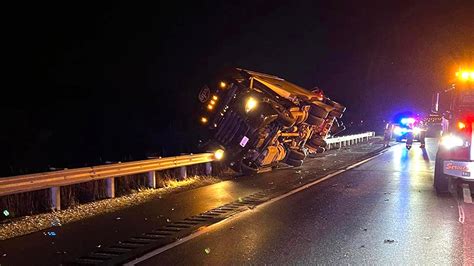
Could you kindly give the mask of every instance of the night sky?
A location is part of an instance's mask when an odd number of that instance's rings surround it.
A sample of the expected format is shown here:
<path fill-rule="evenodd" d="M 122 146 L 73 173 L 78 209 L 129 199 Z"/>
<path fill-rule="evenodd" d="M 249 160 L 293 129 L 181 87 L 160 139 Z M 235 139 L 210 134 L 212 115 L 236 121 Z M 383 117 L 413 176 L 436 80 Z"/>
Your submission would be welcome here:
<path fill-rule="evenodd" d="M 0 144 L 2 148 L 0 176 L 45 170 L 49 167 L 71 167 L 144 158 L 151 155 L 165 156 L 194 151 L 196 140 L 192 130 L 195 125 L 192 115 L 198 104 L 196 96 L 199 89 L 213 73 L 225 67 L 234 66 L 277 75 L 309 89 L 317 86 L 325 90 L 328 96 L 348 106 L 344 119 L 346 124 L 356 121 L 382 121 L 399 111 L 428 112 L 432 92 L 445 86 L 457 65 L 474 62 L 474 1 L 412 1 L 402 4 L 397 1 L 253 1 L 178 2 L 147 5 L 116 3 L 108 5 L 42 3 L 36 6 L 26 4 L 4 9 L 9 14 L 3 36 L 8 48 L 2 52 L 13 61 L 8 63 L 8 82 L 4 81 L 2 92 Z"/>

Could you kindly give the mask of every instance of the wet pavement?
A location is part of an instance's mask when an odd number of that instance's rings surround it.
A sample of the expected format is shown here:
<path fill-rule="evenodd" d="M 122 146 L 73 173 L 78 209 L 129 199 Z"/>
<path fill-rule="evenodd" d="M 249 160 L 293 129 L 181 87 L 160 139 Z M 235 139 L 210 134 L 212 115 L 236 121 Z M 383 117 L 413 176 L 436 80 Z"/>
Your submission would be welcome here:
<path fill-rule="evenodd" d="M 429 139 L 426 150 L 420 149 L 417 143 L 409 152 L 401 145 L 394 146 L 381 155 L 368 162 L 300 192 L 272 203 L 253 209 L 214 227 L 206 233 L 181 244 L 140 263 L 140 265 L 174 265 L 287 264 L 437 264 L 474 265 L 474 209 L 472 204 L 466 204 L 451 196 L 439 197 L 435 194 L 432 184 L 436 146 L 436 140 Z"/>
<path fill-rule="evenodd" d="M 304 166 L 300 168 L 279 169 L 275 171 L 254 176 L 241 177 L 194 189 L 157 198 L 144 204 L 119 211 L 100 215 L 91 218 L 23 236 L 5 240 L 0 242 L 0 265 L 57 265 L 86 254 L 100 246 L 108 246 L 135 235 L 155 229 L 173 221 L 186 218 L 260 191 L 267 189 L 278 191 L 285 191 L 319 178 L 369 156 L 374 152 L 381 151 L 381 144 L 377 138 L 368 143 L 364 143 L 339 150 L 333 150 L 306 161 Z"/>

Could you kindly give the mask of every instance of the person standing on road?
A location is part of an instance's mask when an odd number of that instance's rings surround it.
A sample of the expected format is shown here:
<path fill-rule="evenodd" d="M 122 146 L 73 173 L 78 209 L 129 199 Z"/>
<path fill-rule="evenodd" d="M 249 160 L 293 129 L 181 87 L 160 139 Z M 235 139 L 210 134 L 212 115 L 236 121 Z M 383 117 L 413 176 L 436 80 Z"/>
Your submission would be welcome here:
<path fill-rule="evenodd" d="M 385 127 L 384 134 L 384 140 L 383 145 L 384 147 L 388 147 L 390 146 L 389 144 L 392 137 L 392 129 L 393 125 L 391 123 L 387 123 Z"/>
<path fill-rule="evenodd" d="M 426 123 L 424 123 L 421 121 L 420 121 L 419 125 L 420 131 L 419 136 L 420 144 L 421 142 L 420 148 L 425 148 L 425 140 L 427 128 Z"/>

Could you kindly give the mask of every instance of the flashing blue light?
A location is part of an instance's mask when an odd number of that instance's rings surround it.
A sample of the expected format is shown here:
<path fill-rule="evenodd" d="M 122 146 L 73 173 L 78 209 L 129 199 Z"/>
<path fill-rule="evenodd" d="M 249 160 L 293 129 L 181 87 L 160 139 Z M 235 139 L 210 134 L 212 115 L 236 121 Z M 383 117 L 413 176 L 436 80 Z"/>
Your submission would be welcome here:
<path fill-rule="evenodd" d="M 408 118 L 402 118 L 400 122 L 402 123 L 400 124 L 408 125 L 406 124 L 411 124 L 415 123 L 416 120 L 414 118 L 410 117 Z"/>

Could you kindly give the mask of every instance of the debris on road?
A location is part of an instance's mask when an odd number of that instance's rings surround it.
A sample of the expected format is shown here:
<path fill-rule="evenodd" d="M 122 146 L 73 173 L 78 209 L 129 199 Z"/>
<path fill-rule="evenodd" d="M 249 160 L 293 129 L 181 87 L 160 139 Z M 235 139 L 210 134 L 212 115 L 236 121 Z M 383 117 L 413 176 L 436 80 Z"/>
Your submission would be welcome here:
<path fill-rule="evenodd" d="M 47 231 L 49 232 L 45 232 L 42 234 L 53 237 L 56 236 L 56 232 L 52 231 Z"/>
<path fill-rule="evenodd" d="M 3 212 L 4 216 L 7 217 L 10 215 L 9 211 L 5 209 Z"/>
<path fill-rule="evenodd" d="M 56 226 L 62 226 L 61 221 L 60 222 L 59 218 L 55 217 L 54 216 L 51 222 L 51 226 L 55 227 Z"/>
<path fill-rule="evenodd" d="M 206 254 L 210 254 L 211 250 L 210 248 L 205 248 L 204 250 Z"/>
<path fill-rule="evenodd" d="M 385 244 L 389 243 L 387 244 L 391 244 L 395 242 L 395 240 L 389 239 L 385 239 L 384 242 Z"/>

